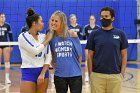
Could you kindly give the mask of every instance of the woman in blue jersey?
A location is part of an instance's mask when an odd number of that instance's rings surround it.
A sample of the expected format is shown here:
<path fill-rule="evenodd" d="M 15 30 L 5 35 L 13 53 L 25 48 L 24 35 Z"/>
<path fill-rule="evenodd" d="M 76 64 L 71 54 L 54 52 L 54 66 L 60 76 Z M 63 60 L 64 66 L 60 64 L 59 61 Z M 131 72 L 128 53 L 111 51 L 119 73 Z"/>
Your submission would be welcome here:
<path fill-rule="evenodd" d="M 26 22 L 29 28 L 29 31 L 25 32 L 20 34 L 18 38 L 20 52 L 21 52 L 22 63 L 21 67 L 21 71 L 22 75 L 21 78 L 20 93 L 46 93 L 48 85 L 48 84 L 49 70 L 48 72 L 49 65 L 51 61 L 52 57 L 51 58 L 51 53 L 49 45 L 47 45 L 50 40 L 51 40 L 52 36 L 53 33 L 48 33 L 47 36 L 44 34 L 39 33 L 43 28 L 44 24 L 41 16 L 35 13 L 34 12 L 30 7 L 27 11 L 27 15 L 28 15 L 26 18 Z"/>
<path fill-rule="evenodd" d="M 72 30 L 77 33 L 80 40 L 84 39 L 83 38 L 82 28 L 83 29 L 77 22 L 77 19 L 75 14 L 71 14 L 69 19 L 70 21 L 69 29 Z"/>
<path fill-rule="evenodd" d="M 84 30 L 83 28 L 83 33 L 85 37 L 85 40 L 87 40 L 89 36 L 91 33 L 91 32 L 95 31 L 100 28 L 98 25 L 96 25 L 95 21 L 96 23 L 96 19 L 94 15 L 90 15 L 89 20 L 89 24 L 85 25 Z M 85 46 L 85 81 L 88 82 L 89 80 L 89 78 L 88 75 L 89 77 L 88 72 L 87 64 L 88 54 L 88 50 Z"/>
<path fill-rule="evenodd" d="M 11 28 L 9 24 L 5 22 L 6 18 L 5 19 L 5 14 L 4 13 L 0 13 L 0 42 L 6 42 L 13 41 L 12 33 Z M 0 44 L 0 65 L 1 67 L 2 53 L 4 56 L 5 70 L 5 82 L 6 84 L 9 83 L 7 84 L 11 83 L 10 78 L 9 80 L 10 66 L 10 53 L 12 49 L 12 47 L 8 45 L 1 46 Z"/>
<path fill-rule="evenodd" d="M 69 86 L 71 93 L 81 93 L 82 91 L 82 76 L 80 63 L 82 59 L 82 52 L 80 42 L 76 32 L 68 30 L 67 22 L 65 14 L 61 11 L 55 11 L 52 15 L 50 19 L 50 25 L 49 25 L 51 30 L 53 30 L 55 34 L 54 35 L 53 39 L 51 41 L 51 48 L 53 57 L 52 64 L 55 68 L 54 78 L 54 82 L 56 90 L 56 93 L 67 93 L 68 87 Z"/>

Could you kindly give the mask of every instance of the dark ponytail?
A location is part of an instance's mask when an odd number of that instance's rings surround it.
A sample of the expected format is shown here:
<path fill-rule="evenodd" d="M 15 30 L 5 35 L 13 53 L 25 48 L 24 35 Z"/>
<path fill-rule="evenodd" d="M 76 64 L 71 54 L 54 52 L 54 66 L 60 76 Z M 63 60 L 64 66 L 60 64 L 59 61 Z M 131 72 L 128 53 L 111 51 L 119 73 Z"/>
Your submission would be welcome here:
<path fill-rule="evenodd" d="M 29 28 L 30 29 L 32 25 L 33 22 L 37 22 L 40 16 L 41 15 L 36 14 L 32 8 L 28 8 L 27 10 L 27 14 L 26 21 L 27 25 Z"/>

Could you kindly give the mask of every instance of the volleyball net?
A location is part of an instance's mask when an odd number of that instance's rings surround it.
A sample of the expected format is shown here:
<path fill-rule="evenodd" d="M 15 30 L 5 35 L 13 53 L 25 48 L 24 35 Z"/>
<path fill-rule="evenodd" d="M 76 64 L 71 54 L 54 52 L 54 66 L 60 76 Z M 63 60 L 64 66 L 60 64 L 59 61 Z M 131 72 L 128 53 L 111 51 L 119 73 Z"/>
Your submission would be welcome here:
<path fill-rule="evenodd" d="M 128 61 L 139 61 L 140 59 L 140 39 L 128 39 L 129 46 L 128 49 Z M 15 47 L 13 48 L 14 50 L 13 52 L 12 50 L 11 59 L 12 60 L 11 63 L 21 63 L 21 58 L 18 46 L 19 43 L 17 42 L 0 42 L 0 46 L 12 45 Z M 82 56 L 83 60 L 85 60 L 84 49 L 85 45 L 87 42 L 87 40 L 80 40 L 80 42 L 82 46 L 83 52 Z"/>
<path fill-rule="evenodd" d="M 11 45 L 18 45 L 20 43 L 16 42 L 0 42 L 0 46 Z M 136 44 L 140 43 L 140 39 L 128 39 L 128 43 L 131 44 Z M 82 44 L 86 44 L 87 42 L 87 40 L 80 40 L 81 45 Z"/>

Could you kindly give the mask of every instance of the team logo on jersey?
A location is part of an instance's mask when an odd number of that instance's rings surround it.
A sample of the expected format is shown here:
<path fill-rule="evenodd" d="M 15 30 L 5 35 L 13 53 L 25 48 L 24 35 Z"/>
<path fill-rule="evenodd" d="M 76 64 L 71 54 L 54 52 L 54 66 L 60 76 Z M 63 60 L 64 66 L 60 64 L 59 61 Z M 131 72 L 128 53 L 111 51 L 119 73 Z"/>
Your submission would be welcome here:
<path fill-rule="evenodd" d="M 116 39 L 120 39 L 120 36 L 116 35 L 113 35 L 113 38 Z"/>
<path fill-rule="evenodd" d="M 88 30 L 89 35 L 93 30 Z"/>
<path fill-rule="evenodd" d="M 41 51 L 38 55 L 35 56 L 37 57 L 41 57 L 42 53 Z"/>
<path fill-rule="evenodd" d="M 73 30 L 75 32 L 79 32 L 81 30 L 77 29 L 70 29 Z"/>
<path fill-rule="evenodd" d="M 5 27 L 3 27 L 2 30 L 7 30 L 7 28 Z"/>

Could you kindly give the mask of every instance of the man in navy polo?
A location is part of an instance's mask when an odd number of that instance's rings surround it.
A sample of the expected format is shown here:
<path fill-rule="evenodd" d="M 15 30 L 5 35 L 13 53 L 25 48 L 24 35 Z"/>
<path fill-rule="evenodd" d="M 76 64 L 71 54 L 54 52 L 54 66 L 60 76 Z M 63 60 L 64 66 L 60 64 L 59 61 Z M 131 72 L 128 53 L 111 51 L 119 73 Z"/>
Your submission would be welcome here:
<path fill-rule="evenodd" d="M 100 14 L 100 20 L 102 27 L 96 31 L 93 31 L 90 35 L 87 43 L 88 53 L 88 70 L 90 78 L 91 89 L 91 93 L 120 93 L 121 91 L 121 87 L 124 76 L 125 71 L 127 62 L 127 52 L 128 42 L 124 32 L 114 27 L 113 26 L 112 24 L 115 18 L 115 14 L 113 9 L 109 7 L 105 7 L 101 9 Z"/>

